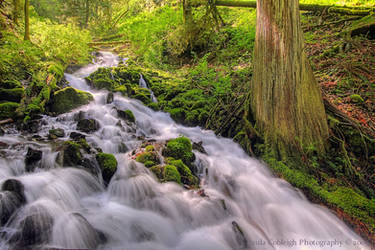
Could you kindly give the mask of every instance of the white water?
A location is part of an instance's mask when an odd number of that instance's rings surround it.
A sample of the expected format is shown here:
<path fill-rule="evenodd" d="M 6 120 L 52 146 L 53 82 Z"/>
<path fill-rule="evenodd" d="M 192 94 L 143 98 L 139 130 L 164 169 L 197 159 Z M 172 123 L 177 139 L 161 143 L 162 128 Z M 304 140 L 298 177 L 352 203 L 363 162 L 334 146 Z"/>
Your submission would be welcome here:
<path fill-rule="evenodd" d="M 211 131 L 176 124 L 166 113 L 152 111 L 139 102 L 116 94 L 112 104 L 106 104 L 106 91 L 92 91 L 82 78 L 102 66 L 114 66 L 119 62 L 116 56 L 103 52 L 96 64 L 91 64 L 70 75 L 66 74 L 71 86 L 92 92 L 95 100 L 88 105 L 72 112 L 58 117 L 44 117 L 45 124 L 37 134 L 45 136 L 52 127 L 65 129 L 67 139 L 70 132 L 75 131 L 76 123 L 73 118 L 80 111 L 85 111 L 87 117 L 98 119 L 101 127 L 97 132 L 87 135 L 88 144 L 99 146 L 105 152 L 114 154 L 119 162 L 118 170 L 106 189 L 100 179 L 78 168 L 63 168 L 56 163 L 57 154 L 53 144 L 32 141 L 28 136 L 17 132 L 0 137 L 9 147 L 1 150 L 0 169 L 0 185 L 10 177 L 21 181 L 25 187 L 27 204 L 15 212 L 9 223 L 0 230 L 7 233 L 1 240 L 0 249 L 14 249 L 15 245 L 9 240 L 24 226 L 26 217 L 36 216 L 35 231 L 43 234 L 45 247 L 70 248 L 138 250 L 202 250 L 249 249 L 369 249 L 365 242 L 325 208 L 310 203 L 296 190 L 283 180 L 274 177 L 264 164 L 250 157 L 232 140 L 218 137 Z M 120 149 L 123 142 L 130 151 L 141 144 L 136 136 L 144 136 L 149 139 L 164 140 L 184 135 L 197 142 L 201 140 L 208 155 L 195 152 L 202 179 L 202 187 L 207 197 L 201 197 L 196 191 L 186 190 L 174 183 L 160 183 L 144 166 L 129 159 Z M 42 166 L 31 173 L 26 173 L 23 161 L 28 145 L 43 150 Z M 119 119 L 113 107 L 132 110 L 136 118 L 136 127 L 131 127 L 122 122 L 122 127 L 116 126 Z M 100 241 L 105 236 L 106 242 Z"/>

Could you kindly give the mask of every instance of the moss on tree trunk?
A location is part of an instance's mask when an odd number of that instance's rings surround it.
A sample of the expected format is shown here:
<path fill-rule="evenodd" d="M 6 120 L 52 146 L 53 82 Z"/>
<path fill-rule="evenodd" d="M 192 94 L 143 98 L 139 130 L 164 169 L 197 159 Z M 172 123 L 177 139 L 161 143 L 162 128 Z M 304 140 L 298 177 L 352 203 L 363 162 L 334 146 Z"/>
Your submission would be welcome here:
<path fill-rule="evenodd" d="M 254 73 L 251 85 L 250 105 L 252 114 L 256 121 L 256 126 L 264 136 L 266 143 L 272 146 L 281 158 L 297 150 L 302 151 L 305 146 L 313 146 L 322 154 L 325 150 L 325 141 L 328 136 L 328 130 L 325 112 L 320 91 L 307 58 L 303 50 L 304 43 L 299 14 L 298 0 L 257 0 L 257 27 L 254 54 Z"/>
<path fill-rule="evenodd" d="M 24 10 L 25 20 L 25 29 L 24 40 L 30 40 L 29 23 L 29 0 L 25 0 Z"/>

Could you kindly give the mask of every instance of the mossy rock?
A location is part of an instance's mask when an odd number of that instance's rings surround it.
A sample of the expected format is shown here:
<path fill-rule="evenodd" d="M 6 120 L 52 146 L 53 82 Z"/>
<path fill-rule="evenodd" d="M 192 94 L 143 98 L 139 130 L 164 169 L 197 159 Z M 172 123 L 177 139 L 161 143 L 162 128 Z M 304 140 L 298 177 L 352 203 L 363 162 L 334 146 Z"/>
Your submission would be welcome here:
<path fill-rule="evenodd" d="M 154 152 L 155 151 L 155 147 L 152 145 L 147 145 L 145 148 L 145 152 Z"/>
<path fill-rule="evenodd" d="M 178 138 L 170 140 L 167 144 L 163 151 L 163 155 L 165 156 L 172 157 L 176 159 L 181 159 L 185 164 L 190 165 L 195 159 L 194 153 L 192 151 L 192 145 L 190 140 L 186 137 L 183 136 Z"/>
<path fill-rule="evenodd" d="M 19 103 L 11 102 L 6 102 L 4 103 L 0 103 L 0 119 L 15 118 L 16 116 L 16 111 L 19 107 L 20 105 Z"/>
<path fill-rule="evenodd" d="M 64 137 L 65 135 L 65 131 L 63 129 L 59 128 L 55 129 L 53 129 L 49 130 L 49 136 L 48 134 L 49 139 L 55 139 L 59 137 Z"/>
<path fill-rule="evenodd" d="M 64 141 L 63 160 L 63 166 L 76 166 L 81 164 L 82 162 L 83 157 L 81 151 L 82 147 L 79 143 L 72 141 L 66 141 L 65 143 Z"/>
<path fill-rule="evenodd" d="M 99 122 L 97 120 L 93 119 L 81 119 L 83 120 L 79 120 L 77 124 L 77 129 L 83 132 L 89 133 L 94 132 L 98 130 L 99 130 L 100 126 Z"/>
<path fill-rule="evenodd" d="M 118 116 L 123 119 L 133 123 L 135 123 L 135 117 L 132 111 L 130 110 L 117 110 Z"/>
<path fill-rule="evenodd" d="M 60 114 L 68 112 L 80 106 L 88 104 L 89 102 L 93 100 L 93 95 L 87 92 L 78 90 L 71 87 L 67 87 L 54 93 L 52 99 L 51 112 L 53 112 L 57 114 Z"/>
<path fill-rule="evenodd" d="M 136 161 L 137 161 L 146 165 L 145 163 L 148 162 L 149 167 L 150 165 L 153 166 L 159 164 L 160 162 L 159 158 L 156 152 L 144 152 L 142 153 L 136 157 Z M 153 162 L 153 165 L 151 165 L 151 162 Z"/>
<path fill-rule="evenodd" d="M 11 89 L 0 89 L 0 100 L 2 101 L 19 102 L 20 102 L 23 97 L 25 93 L 24 89 L 22 88 L 15 88 Z"/>
<path fill-rule="evenodd" d="M 98 70 L 93 73 L 88 77 L 85 79 L 89 82 L 87 83 L 94 88 L 99 89 L 106 89 L 110 91 L 112 91 L 117 87 L 119 86 L 119 83 L 112 79 L 113 74 L 112 73 L 112 69 L 110 68 L 99 68 Z"/>
<path fill-rule="evenodd" d="M 169 161 L 168 164 L 175 166 L 180 174 L 182 183 L 191 186 L 197 186 L 198 184 L 198 178 L 192 174 L 192 173 L 189 167 L 182 162 L 182 160 L 171 160 L 173 161 Z"/>
<path fill-rule="evenodd" d="M 96 159 L 101 169 L 102 173 L 103 180 L 108 184 L 114 174 L 116 172 L 118 163 L 114 155 L 105 153 L 99 153 L 96 155 Z"/>
<path fill-rule="evenodd" d="M 349 28 L 349 32 L 350 36 L 355 36 L 362 35 L 366 36 L 370 39 L 374 39 L 375 37 L 375 15 L 369 15 L 365 17 L 363 17 L 363 18 L 352 23 L 352 24 Z"/>
<path fill-rule="evenodd" d="M 180 174 L 175 166 L 171 165 L 167 165 L 165 166 L 164 167 L 164 181 L 169 182 L 169 181 L 179 183 L 177 184 L 182 184 L 181 179 L 181 178 Z"/>

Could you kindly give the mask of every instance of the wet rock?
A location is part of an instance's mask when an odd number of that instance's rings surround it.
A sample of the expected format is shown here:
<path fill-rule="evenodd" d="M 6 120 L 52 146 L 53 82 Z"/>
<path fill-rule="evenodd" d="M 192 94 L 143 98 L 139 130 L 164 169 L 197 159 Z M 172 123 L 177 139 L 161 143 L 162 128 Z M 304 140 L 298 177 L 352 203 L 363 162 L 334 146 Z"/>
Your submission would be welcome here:
<path fill-rule="evenodd" d="M 40 125 L 40 120 L 31 120 L 27 121 L 24 125 L 23 123 L 22 129 L 25 130 L 30 133 L 37 133 L 39 129 Z"/>
<path fill-rule="evenodd" d="M 66 141 L 65 143 L 64 141 L 63 152 L 63 166 L 73 166 L 80 165 L 82 161 L 82 155 L 81 151 L 80 151 L 82 147 L 78 143 L 71 141 Z"/>
<path fill-rule="evenodd" d="M 0 194 L 0 226 L 4 226 L 8 221 L 15 211 L 21 207 L 24 203 L 16 193 L 9 191 L 1 191 Z"/>
<path fill-rule="evenodd" d="M 80 106 L 87 104 L 94 99 L 93 98 L 93 97 L 90 93 L 78 90 L 71 87 L 67 87 L 54 93 L 52 97 L 51 113 L 52 112 L 58 114 L 60 114 L 68 112 Z"/>
<path fill-rule="evenodd" d="M 7 179 L 3 184 L 1 189 L 3 190 L 1 191 L 6 191 L 13 192 L 18 197 L 20 202 L 22 202 L 22 204 L 26 203 L 26 199 L 24 191 L 24 186 L 19 180 L 13 179 Z"/>
<path fill-rule="evenodd" d="M 73 133 L 72 131 L 69 137 L 74 140 L 77 141 L 81 139 L 86 139 L 86 136 L 83 134 L 76 132 L 73 131 Z"/>
<path fill-rule="evenodd" d="M 118 116 L 122 119 L 130 122 L 133 123 L 135 122 L 135 117 L 132 111 L 130 110 L 117 110 L 117 112 Z"/>
<path fill-rule="evenodd" d="M 82 167 L 89 172 L 95 176 L 99 176 L 100 172 L 100 170 L 96 161 L 95 162 L 95 158 L 84 158 L 81 163 Z"/>
<path fill-rule="evenodd" d="M 49 241 L 51 235 L 53 224 L 53 218 L 44 207 L 37 207 L 34 211 L 20 222 L 20 231 L 16 234 L 12 240 L 17 242 L 17 246 L 22 248 L 22 247 L 26 249 L 28 247 L 45 243 Z"/>
<path fill-rule="evenodd" d="M 206 154 L 207 154 L 207 153 L 202 144 L 204 143 L 201 141 L 197 143 L 195 142 L 193 142 L 192 147 L 193 150 L 196 150 L 201 153 Z"/>
<path fill-rule="evenodd" d="M 48 138 L 51 139 L 55 139 L 60 138 L 65 136 L 65 131 L 63 129 L 59 128 L 55 129 L 53 129 L 49 130 L 49 133 Z"/>
<path fill-rule="evenodd" d="M 182 136 L 175 139 L 170 140 L 167 144 L 163 151 L 163 156 L 172 157 L 176 159 L 181 159 L 183 162 L 189 166 L 193 164 L 191 163 L 195 160 L 195 156 L 192 152 L 192 145 L 190 141 L 187 137 Z"/>
<path fill-rule="evenodd" d="M 106 103 L 109 104 L 113 102 L 114 100 L 114 94 L 111 92 L 109 92 L 106 99 Z"/>
<path fill-rule="evenodd" d="M 33 149 L 34 148 L 29 147 L 25 158 L 26 170 L 27 171 L 33 171 L 36 165 L 42 158 L 42 151 Z"/>
<path fill-rule="evenodd" d="M 77 122 L 81 120 L 86 118 L 87 117 L 87 113 L 83 111 L 79 111 L 79 112 L 74 114 L 74 121 L 78 121 Z"/>
<path fill-rule="evenodd" d="M 97 120 L 93 119 L 85 119 L 78 121 L 77 128 L 77 129 L 83 132 L 89 133 L 97 131 L 100 127 L 99 122 Z"/>
<path fill-rule="evenodd" d="M 102 172 L 102 176 L 104 181 L 107 183 L 109 183 L 109 182 L 116 171 L 117 170 L 117 166 L 118 164 L 116 158 L 111 154 L 103 153 L 99 153 L 96 155 L 96 159 L 99 165 Z"/>
<path fill-rule="evenodd" d="M 0 136 L 3 136 L 5 133 L 4 129 L 0 128 Z"/>
<path fill-rule="evenodd" d="M 239 249 L 248 249 L 248 242 L 244 233 L 242 229 L 236 221 L 232 221 L 232 229 L 235 235 L 236 240 L 239 247 Z"/>

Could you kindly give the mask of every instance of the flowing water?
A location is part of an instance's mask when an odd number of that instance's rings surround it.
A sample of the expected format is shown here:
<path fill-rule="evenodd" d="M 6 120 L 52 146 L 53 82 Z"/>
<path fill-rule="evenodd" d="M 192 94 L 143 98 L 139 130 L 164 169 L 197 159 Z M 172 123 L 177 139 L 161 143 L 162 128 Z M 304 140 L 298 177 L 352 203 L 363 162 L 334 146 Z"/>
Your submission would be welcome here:
<path fill-rule="evenodd" d="M 39 243 L 38 249 L 64 249 L 187 250 L 257 249 L 369 249 L 365 242 L 325 208 L 309 203 L 300 192 L 281 179 L 274 177 L 263 163 L 246 155 L 239 145 L 229 139 L 217 137 L 213 132 L 196 127 L 186 127 L 175 123 L 167 113 L 153 111 L 137 101 L 115 94 L 113 103 L 106 104 L 107 91 L 91 90 L 83 78 L 99 68 L 115 66 L 120 59 L 108 52 L 102 52 L 95 62 L 71 74 L 66 74 L 66 78 L 72 87 L 92 92 L 95 101 L 72 112 L 55 117 L 44 116 L 38 131 L 30 134 L 9 128 L 4 136 L 0 137 L 0 186 L 8 186 L 7 191 L 0 191 L 0 213 L 13 213 L 11 219 L 1 228 L 0 249 L 30 249 Z M 195 152 L 197 165 L 205 195 L 200 195 L 197 191 L 185 189 L 174 183 L 161 183 L 141 164 L 135 162 L 128 157 L 129 152 L 141 144 L 140 137 L 158 140 L 165 140 L 183 135 L 196 142 L 202 141 L 207 154 Z M 102 179 L 82 169 L 61 167 L 55 143 L 36 139 L 47 137 L 49 129 L 62 127 L 66 135 L 62 140 L 67 140 L 70 133 L 76 131 L 77 124 L 75 117 L 79 114 L 99 120 L 100 130 L 86 135 L 88 143 L 116 156 L 120 166 L 106 188 Z M 24 160 L 28 147 L 42 150 L 42 159 L 32 172 L 26 172 Z M 115 108 L 132 110 L 136 118 L 136 125 L 118 124 L 119 119 Z M 19 185 L 10 183 L 9 179 L 17 180 L 23 184 L 26 201 L 20 201 L 12 196 Z"/>

